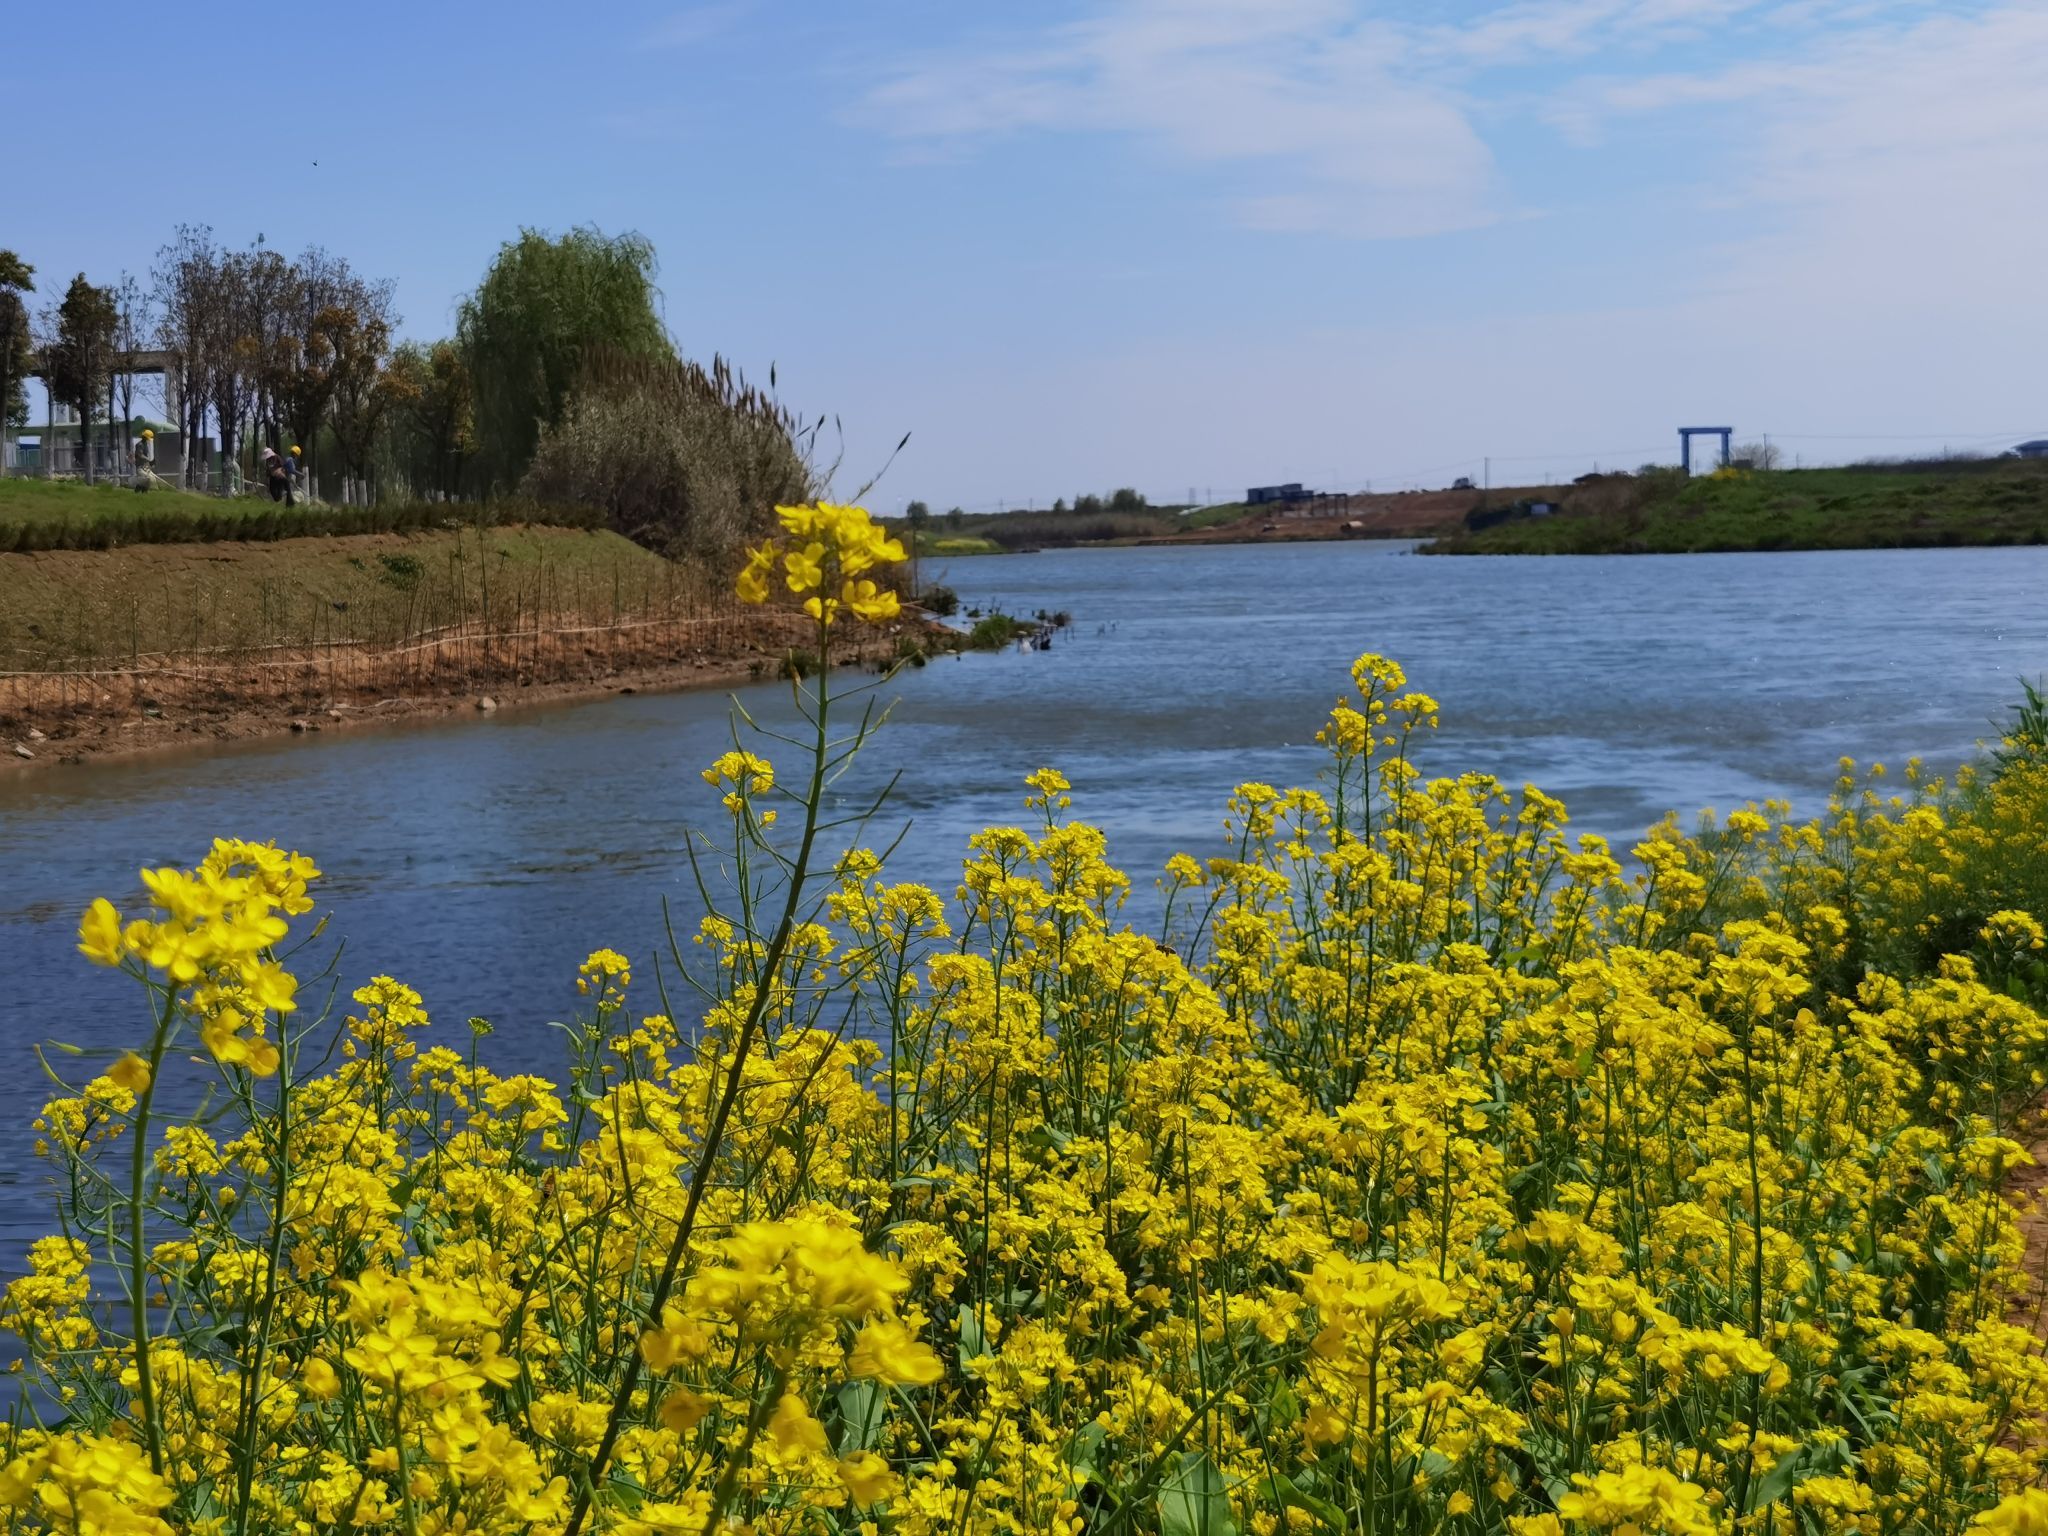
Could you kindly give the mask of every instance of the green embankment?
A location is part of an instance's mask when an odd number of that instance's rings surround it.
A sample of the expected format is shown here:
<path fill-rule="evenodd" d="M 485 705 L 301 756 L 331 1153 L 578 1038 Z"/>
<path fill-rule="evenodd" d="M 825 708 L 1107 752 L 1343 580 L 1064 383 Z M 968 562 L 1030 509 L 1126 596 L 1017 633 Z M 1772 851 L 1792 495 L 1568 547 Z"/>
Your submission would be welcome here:
<path fill-rule="evenodd" d="M 1003 546 L 990 539 L 964 536 L 946 536 L 934 538 L 928 534 L 916 542 L 916 552 L 922 558 L 947 558 L 1009 553 Z"/>
<path fill-rule="evenodd" d="M 1422 547 L 1426 554 L 1596 554 L 2048 544 L 2048 463 L 1997 459 L 1977 465 L 1730 472 L 1686 480 L 1671 472 L 1609 478 L 1568 491 L 1559 512 L 1547 517 L 1518 517 L 1479 531 L 1458 533 Z"/>
<path fill-rule="evenodd" d="M 995 514 L 970 514 L 935 522 L 925 529 L 920 553 L 926 556 L 981 554 L 1126 542 L 1162 536 L 1235 520 L 1244 510 L 1235 505 L 1213 508 L 1150 506 L 1121 509 L 1042 511 L 1019 510 Z M 907 540 L 911 533 L 904 518 L 886 519 L 889 531 Z"/>
<path fill-rule="evenodd" d="M 513 522 L 580 528 L 600 525 L 603 514 L 587 509 L 544 508 L 511 504 L 383 503 L 368 507 L 272 503 L 266 494 L 225 498 L 160 488 L 142 493 L 117 485 L 16 477 L 0 480 L 0 554 L 47 550 L 102 550 L 126 545 L 281 540 L 303 537 L 404 533 Z"/>

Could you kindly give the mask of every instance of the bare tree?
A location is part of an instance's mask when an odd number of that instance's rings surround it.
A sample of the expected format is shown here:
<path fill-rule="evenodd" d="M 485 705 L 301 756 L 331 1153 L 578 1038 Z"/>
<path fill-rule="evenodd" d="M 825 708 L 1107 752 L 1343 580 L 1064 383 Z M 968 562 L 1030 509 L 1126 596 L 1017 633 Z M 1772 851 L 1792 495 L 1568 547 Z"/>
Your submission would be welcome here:
<path fill-rule="evenodd" d="M 206 388 L 220 438 L 220 451 L 224 468 L 237 461 L 243 427 L 250 419 L 257 392 L 260 364 L 260 325 L 252 295 L 255 252 L 223 252 L 204 289 L 201 313 L 202 345 L 207 359 Z"/>
<path fill-rule="evenodd" d="M 152 275 L 159 345 L 171 355 L 172 372 L 166 376 L 167 412 L 173 396 L 184 447 L 184 481 L 189 487 L 203 471 L 198 449 L 205 433 L 210 377 L 208 307 L 221 255 L 207 226 L 180 225 L 172 242 L 160 249 Z"/>
<path fill-rule="evenodd" d="M 138 378 L 134 366 L 134 356 L 145 348 L 153 323 L 149 296 L 134 276 L 125 272 L 111 290 L 115 311 L 113 340 L 114 358 L 110 381 L 109 417 L 122 423 L 121 448 L 125 450 L 131 437 Z"/>
<path fill-rule="evenodd" d="M 244 301 L 246 305 L 245 322 L 251 349 L 249 391 L 252 423 L 259 439 L 280 450 L 281 396 L 293 362 L 292 330 L 299 304 L 298 293 L 303 281 L 297 268 L 278 252 L 265 246 L 260 236 L 246 258 Z"/>

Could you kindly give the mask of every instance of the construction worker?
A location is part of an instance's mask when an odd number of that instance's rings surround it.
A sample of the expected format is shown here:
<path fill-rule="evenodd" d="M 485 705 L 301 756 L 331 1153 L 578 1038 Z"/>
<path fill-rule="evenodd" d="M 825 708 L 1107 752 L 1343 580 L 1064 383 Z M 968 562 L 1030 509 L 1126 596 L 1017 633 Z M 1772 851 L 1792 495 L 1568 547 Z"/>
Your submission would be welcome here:
<path fill-rule="evenodd" d="M 297 493 L 302 499 L 304 469 L 301 448 L 295 444 L 289 448 L 289 461 L 288 466 L 290 481 L 286 503 L 290 504 L 293 498 L 290 493 Z"/>
<path fill-rule="evenodd" d="M 289 506 L 292 502 L 290 476 L 284 462 L 275 450 L 265 445 L 261 451 L 260 460 L 265 482 L 273 502 L 283 501 Z"/>
<path fill-rule="evenodd" d="M 132 485 L 136 492 L 147 492 L 153 477 L 153 462 L 154 456 L 153 429 L 145 428 L 131 449 Z"/>

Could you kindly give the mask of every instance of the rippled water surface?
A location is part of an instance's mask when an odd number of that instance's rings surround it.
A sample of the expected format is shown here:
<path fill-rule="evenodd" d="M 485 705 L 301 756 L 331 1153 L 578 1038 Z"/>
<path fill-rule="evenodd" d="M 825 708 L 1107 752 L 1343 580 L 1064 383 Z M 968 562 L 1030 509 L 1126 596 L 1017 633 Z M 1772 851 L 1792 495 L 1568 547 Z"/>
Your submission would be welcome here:
<path fill-rule="evenodd" d="M 1313 734 L 1363 649 L 1395 655 L 1445 712 L 1425 766 L 1483 770 L 1564 796 L 1578 826 L 1627 840 L 1662 814 L 1783 794 L 1804 810 L 1818 805 L 1840 755 L 1951 766 L 1986 736 L 2023 675 L 2048 671 L 2048 549 L 1557 559 L 1427 559 L 1378 543 L 1284 547 L 1082 551 L 957 561 L 941 575 L 971 604 L 1070 611 L 1075 624 L 1050 652 L 948 660 L 902 677 L 890 723 L 848 786 L 849 794 L 899 774 L 889 826 L 909 825 L 896 868 L 945 881 L 970 830 L 1020 817 L 1020 775 L 1051 762 L 1075 781 L 1076 812 L 1110 828 L 1112 855 L 1136 877 L 1136 913 L 1167 854 L 1212 847 L 1229 787 L 1247 778 L 1300 783 L 1317 770 Z M 555 1038 L 545 1024 L 572 1007 L 574 966 L 591 948 L 610 943 L 646 966 L 661 942 L 664 898 L 685 925 L 696 907 L 683 841 L 719 813 L 696 771 L 730 741 L 726 696 L 638 695 L 429 725 L 306 737 L 0 779 L 0 1268 L 17 1261 L 13 1233 L 41 1221 L 40 1173 L 25 1159 L 25 1124 L 49 1089 L 30 1046 L 55 1037 L 102 1058 L 145 1032 L 130 990 L 74 954 L 76 912 L 95 893 L 127 898 L 140 863 L 191 862 L 217 833 L 273 839 L 316 855 L 347 986 L 383 971 L 413 982 L 455 1043 L 469 1014 L 491 1017 L 505 1062 L 551 1070 Z M 744 692 L 745 707 L 770 721 L 788 717 L 787 692 L 764 686 Z"/>

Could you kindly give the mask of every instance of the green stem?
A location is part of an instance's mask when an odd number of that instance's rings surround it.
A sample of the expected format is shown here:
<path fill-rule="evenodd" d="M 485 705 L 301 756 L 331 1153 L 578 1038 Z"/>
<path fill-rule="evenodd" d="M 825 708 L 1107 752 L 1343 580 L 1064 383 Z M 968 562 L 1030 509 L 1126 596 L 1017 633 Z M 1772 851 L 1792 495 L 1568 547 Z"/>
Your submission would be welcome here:
<path fill-rule="evenodd" d="M 129 1202 L 130 1226 L 130 1297 L 133 1338 L 145 1440 L 154 1472 L 161 1477 L 164 1470 L 160 1424 L 156 1406 L 147 1315 L 147 1272 L 145 1184 L 150 1116 L 162 1061 L 168 1046 L 175 1006 L 175 989 L 167 982 L 148 1061 L 149 1079 L 137 1103 L 131 1159 Z"/>
<path fill-rule="evenodd" d="M 238 1467 L 235 1536 L 246 1536 L 257 1450 L 255 1444 L 264 1374 L 275 1315 L 285 1230 L 291 1161 L 290 1103 L 292 1050 L 280 1015 L 280 1051 L 274 1188 L 270 1238 L 266 1251 L 265 1293 L 261 1302 L 253 1356 L 245 1375 L 245 1385 L 237 1439 Z"/>
<path fill-rule="evenodd" d="M 683 1215 L 648 1303 L 647 1317 L 657 1321 L 670 1294 L 694 1228 L 701 1202 L 716 1160 L 775 977 L 793 932 L 817 833 L 829 745 L 827 729 L 829 697 L 829 629 L 821 619 L 815 743 L 803 834 L 789 874 L 788 896 L 757 977 L 754 996 L 726 1068 L 726 1077 L 691 1178 Z M 638 1385 L 643 1361 L 636 1342 L 631 1348 L 603 1433 L 581 1484 L 563 1536 L 578 1536 L 612 1455 Z"/>

